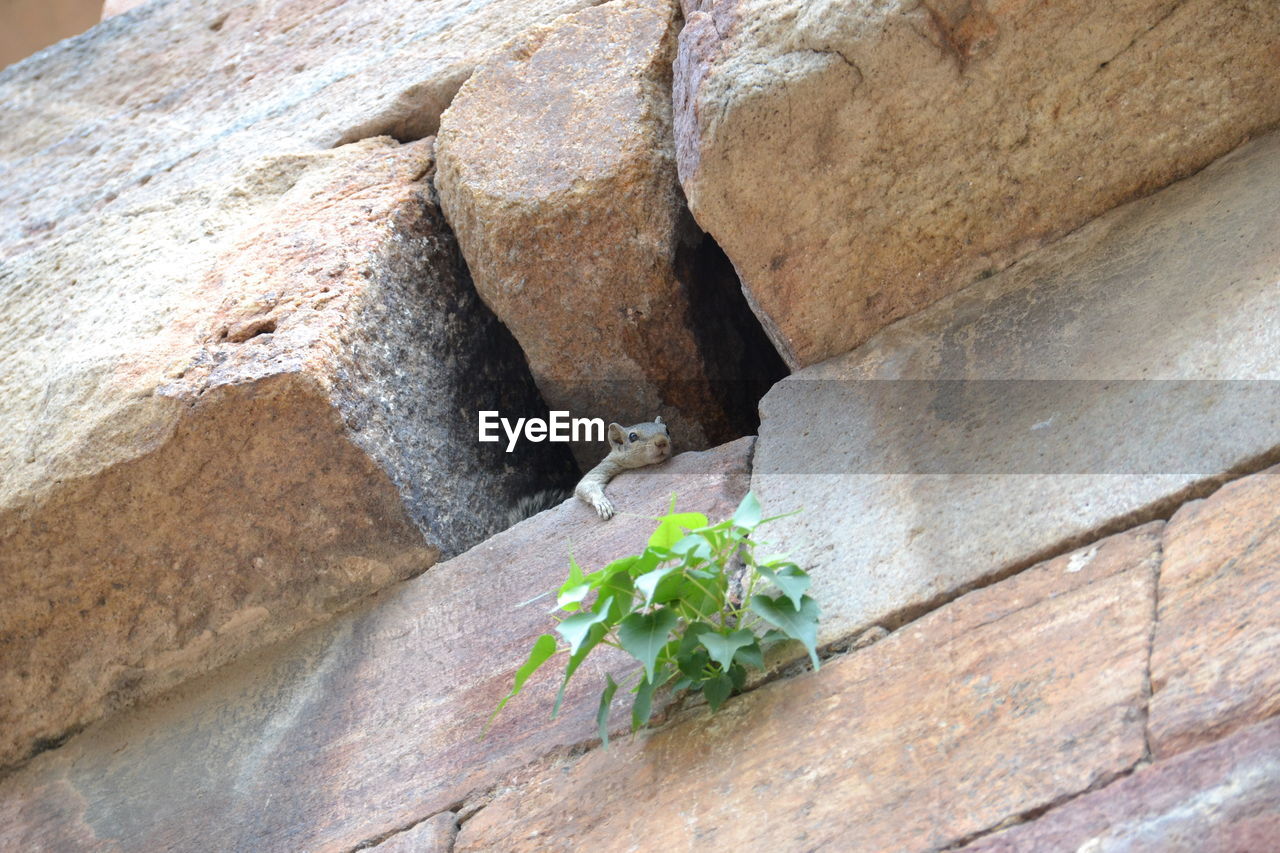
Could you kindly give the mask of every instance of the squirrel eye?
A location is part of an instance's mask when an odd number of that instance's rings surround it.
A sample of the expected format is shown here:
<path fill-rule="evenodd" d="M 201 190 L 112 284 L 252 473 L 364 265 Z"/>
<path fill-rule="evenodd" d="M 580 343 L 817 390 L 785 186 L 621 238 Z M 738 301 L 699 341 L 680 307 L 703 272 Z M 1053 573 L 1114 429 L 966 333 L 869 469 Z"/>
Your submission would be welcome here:
<path fill-rule="evenodd" d="M 638 441 L 638 436 L 636 432 L 631 432 L 629 435 L 629 441 L 634 442 Z"/>

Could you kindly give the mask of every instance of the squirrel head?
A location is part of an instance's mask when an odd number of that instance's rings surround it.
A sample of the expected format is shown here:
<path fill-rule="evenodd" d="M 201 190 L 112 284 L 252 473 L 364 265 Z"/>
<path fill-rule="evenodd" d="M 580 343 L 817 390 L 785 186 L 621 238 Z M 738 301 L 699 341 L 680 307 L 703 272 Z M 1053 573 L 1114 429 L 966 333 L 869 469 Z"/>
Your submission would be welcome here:
<path fill-rule="evenodd" d="M 659 463 L 670 457 L 672 453 L 671 437 L 667 426 L 659 415 L 653 421 L 624 427 L 616 423 L 609 424 L 607 436 L 610 447 L 610 455 L 627 468 L 634 468 Z"/>

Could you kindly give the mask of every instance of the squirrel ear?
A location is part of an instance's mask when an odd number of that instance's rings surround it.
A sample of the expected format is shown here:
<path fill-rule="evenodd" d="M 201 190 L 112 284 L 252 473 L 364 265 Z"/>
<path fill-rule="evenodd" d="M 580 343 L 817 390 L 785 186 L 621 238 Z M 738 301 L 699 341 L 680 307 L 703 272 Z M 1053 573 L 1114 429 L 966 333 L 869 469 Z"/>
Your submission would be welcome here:
<path fill-rule="evenodd" d="M 625 435 L 623 427 L 617 423 L 609 423 L 607 438 L 610 444 L 614 446 L 621 447 L 625 442 Z"/>
<path fill-rule="evenodd" d="M 654 420 L 654 423 L 661 424 L 663 424 L 663 420 L 662 420 L 661 416 L 656 416 Z"/>

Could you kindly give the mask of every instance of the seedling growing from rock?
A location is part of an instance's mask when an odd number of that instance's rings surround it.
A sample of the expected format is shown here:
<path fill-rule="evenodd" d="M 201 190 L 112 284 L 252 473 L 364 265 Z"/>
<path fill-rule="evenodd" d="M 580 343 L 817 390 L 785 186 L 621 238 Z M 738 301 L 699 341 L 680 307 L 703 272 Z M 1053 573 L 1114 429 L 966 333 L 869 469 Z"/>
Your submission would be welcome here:
<path fill-rule="evenodd" d="M 748 669 L 764 670 L 764 650 L 772 643 L 794 639 L 804 645 L 816 670 L 820 665 L 816 650 L 819 606 L 806 592 L 811 579 L 799 566 L 782 556 L 757 560 L 755 528 L 779 517 L 763 519 L 759 501 L 749 492 L 731 518 L 712 525 L 703 513 L 675 513 L 675 498 L 642 553 L 624 557 L 588 574 L 571 558 L 569 576 L 557 592 L 555 633 L 539 635 L 525 663 L 517 670 L 511 692 L 498 703 L 489 722 L 519 693 L 531 675 L 558 652 L 567 652 L 566 670 L 551 715 L 557 716 L 569 681 L 590 652 L 601 645 L 622 649 L 641 663 L 632 686 L 632 731 L 638 730 L 650 721 L 654 693 L 665 685 L 702 694 L 713 712 L 744 686 Z M 597 716 L 600 737 L 607 746 L 609 708 L 619 684 L 607 674 Z"/>

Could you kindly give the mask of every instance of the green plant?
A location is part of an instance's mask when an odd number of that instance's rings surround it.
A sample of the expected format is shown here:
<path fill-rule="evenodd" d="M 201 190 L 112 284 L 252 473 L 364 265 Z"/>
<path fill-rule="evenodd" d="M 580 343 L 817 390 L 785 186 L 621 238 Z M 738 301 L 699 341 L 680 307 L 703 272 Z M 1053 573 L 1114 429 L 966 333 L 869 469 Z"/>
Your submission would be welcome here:
<path fill-rule="evenodd" d="M 819 606 L 807 593 L 811 578 L 797 565 L 781 555 L 757 561 L 755 528 L 782 516 L 762 520 L 759 501 L 749 492 L 731 518 L 712 525 L 702 513 L 676 513 L 674 496 L 668 513 L 660 518 L 644 552 L 615 560 L 597 571 L 585 573 L 571 557 L 568 580 L 558 589 L 555 613 L 560 641 L 551 633 L 538 636 L 525 663 L 517 670 L 511 691 L 497 705 L 489 722 L 522 688 L 531 675 L 559 651 L 568 652 L 566 668 L 551 716 L 558 715 L 567 684 L 589 653 L 601 645 L 624 650 L 641 663 L 633 686 L 632 731 L 642 728 L 650 719 L 654 694 L 662 686 L 701 692 L 714 712 L 745 683 L 748 669 L 764 669 L 764 651 L 770 644 L 791 639 L 804 644 L 816 670 L 819 665 L 816 649 Z M 608 745 L 608 710 L 619 685 L 607 674 L 597 716 L 601 739 Z"/>

